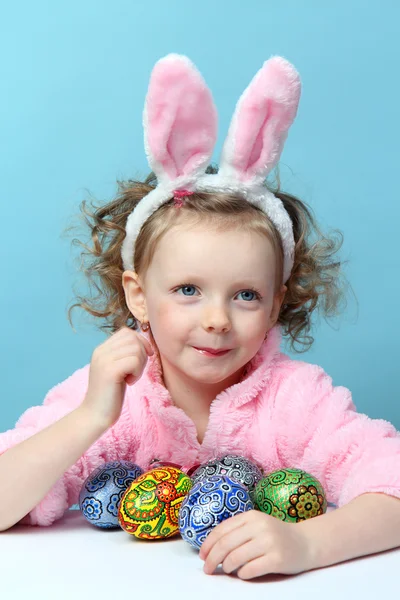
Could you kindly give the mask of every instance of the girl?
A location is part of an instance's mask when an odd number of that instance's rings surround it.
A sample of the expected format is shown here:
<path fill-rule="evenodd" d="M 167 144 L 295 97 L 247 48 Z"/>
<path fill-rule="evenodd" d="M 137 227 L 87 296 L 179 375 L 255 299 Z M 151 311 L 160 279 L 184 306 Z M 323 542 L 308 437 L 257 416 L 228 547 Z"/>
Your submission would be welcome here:
<path fill-rule="evenodd" d="M 341 295 L 338 263 L 331 259 L 337 249 L 331 239 L 309 240 L 317 231 L 313 218 L 301 201 L 266 186 L 265 178 L 278 161 L 289 128 L 296 115 L 300 92 L 300 78 L 291 64 L 278 56 L 266 61 L 238 102 L 222 153 L 219 172 L 208 167 L 216 139 L 216 111 L 209 90 L 193 64 L 183 56 L 169 55 L 157 63 L 151 77 L 144 113 L 146 150 L 153 173 L 144 183 L 132 182 L 122 186 L 118 199 L 92 214 L 93 262 L 86 272 L 99 278 L 97 288 L 104 294 L 105 306 L 84 299 L 78 304 L 96 316 L 108 318 L 112 335 L 93 352 L 92 362 L 49 391 L 42 406 L 30 408 L 22 415 L 15 428 L 0 435 L 0 530 L 6 530 L 18 522 L 49 526 L 76 502 L 83 482 L 92 470 L 106 461 L 133 460 L 146 469 L 154 457 L 188 466 L 229 453 L 243 454 L 261 465 L 266 472 L 285 467 L 299 467 L 315 475 L 323 484 L 329 501 L 339 509 L 294 526 L 254 510 L 234 517 L 214 528 L 199 552 L 209 574 L 221 563 L 224 571 L 246 579 L 269 573 L 298 573 L 400 545 L 400 435 L 390 423 L 356 413 L 349 390 L 334 385 L 320 367 L 291 359 L 280 351 L 281 334 L 290 336 L 292 343 L 309 344 L 310 315 L 321 300 L 326 314 L 334 313 Z"/>

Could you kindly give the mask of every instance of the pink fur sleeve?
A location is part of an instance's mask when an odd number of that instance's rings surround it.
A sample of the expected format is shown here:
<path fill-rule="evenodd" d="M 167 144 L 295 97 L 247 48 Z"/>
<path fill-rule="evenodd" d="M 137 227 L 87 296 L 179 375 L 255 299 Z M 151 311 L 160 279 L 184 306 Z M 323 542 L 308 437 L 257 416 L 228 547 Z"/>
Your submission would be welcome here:
<path fill-rule="evenodd" d="M 318 477 L 324 487 L 329 501 L 340 507 L 363 493 L 372 492 L 380 492 L 400 498 L 400 434 L 390 422 L 379 419 L 372 419 L 361 413 L 357 413 L 349 390 L 344 387 L 332 385 L 332 379 L 318 366 L 300 362 L 300 367 L 293 372 L 286 385 L 282 386 L 281 399 L 277 398 L 280 426 L 277 441 L 281 457 L 287 466 L 300 467 Z"/>
<path fill-rule="evenodd" d="M 124 410 L 119 421 L 93 444 L 75 464 L 68 469 L 36 507 L 23 520 L 26 524 L 46 526 L 61 518 L 69 507 L 78 502 L 79 493 L 83 482 L 92 470 L 104 462 L 123 457 L 128 451 L 132 451 L 120 436 L 116 435 L 116 426 L 129 417 Z M 47 394 L 42 405 L 29 408 L 22 415 L 17 422 L 15 428 L 0 434 L 0 455 L 6 451 L 52 424 L 79 406 L 83 399 L 87 389 L 89 365 L 76 371 L 68 378 L 51 389 Z"/>

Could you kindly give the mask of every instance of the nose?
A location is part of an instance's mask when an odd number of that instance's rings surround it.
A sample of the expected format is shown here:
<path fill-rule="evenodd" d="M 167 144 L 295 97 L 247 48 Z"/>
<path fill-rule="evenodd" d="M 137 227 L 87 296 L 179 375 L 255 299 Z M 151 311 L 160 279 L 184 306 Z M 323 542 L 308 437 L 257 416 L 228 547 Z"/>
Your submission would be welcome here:
<path fill-rule="evenodd" d="M 208 306 L 204 309 L 202 317 L 202 324 L 203 328 L 207 331 L 224 332 L 222 333 L 228 332 L 231 328 L 231 322 L 228 314 L 224 307 L 217 305 L 211 305 L 213 306 Z"/>

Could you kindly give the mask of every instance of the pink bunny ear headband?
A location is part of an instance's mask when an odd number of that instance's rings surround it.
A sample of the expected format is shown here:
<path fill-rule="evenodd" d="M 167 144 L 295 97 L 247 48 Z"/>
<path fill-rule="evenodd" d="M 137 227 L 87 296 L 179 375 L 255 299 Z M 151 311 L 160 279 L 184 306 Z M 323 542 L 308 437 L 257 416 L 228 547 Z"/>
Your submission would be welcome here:
<path fill-rule="evenodd" d="M 141 200 L 127 219 L 126 234 L 122 248 L 123 265 L 125 270 L 134 270 L 134 248 L 136 239 L 143 224 L 160 206 L 181 193 L 197 191 L 208 192 L 216 191 L 240 193 L 243 197 L 266 213 L 280 233 L 284 252 L 283 284 L 287 281 L 293 268 L 294 252 L 294 242 L 292 222 L 282 203 L 264 184 L 265 178 L 278 162 L 290 126 L 296 115 L 301 89 L 300 77 L 292 64 L 281 57 L 275 56 L 264 63 L 238 101 L 223 148 L 218 174 L 206 174 L 205 170 L 210 162 L 215 144 L 217 131 L 217 114 L 211 93 L 201 75 L 194 65 L 185 55 L 169 54 L 155 64 L 151 76 L 143 114 L 145 149 L 149 164 L 157 178 L 158 186 Z"/>

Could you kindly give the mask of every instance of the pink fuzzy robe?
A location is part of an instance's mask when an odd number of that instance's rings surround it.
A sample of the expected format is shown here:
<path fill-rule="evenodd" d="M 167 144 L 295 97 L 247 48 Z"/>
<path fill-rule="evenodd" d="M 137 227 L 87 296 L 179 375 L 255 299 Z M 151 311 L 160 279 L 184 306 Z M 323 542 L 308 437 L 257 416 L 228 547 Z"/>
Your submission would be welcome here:
<path fill-rule="evenodd" d="M 219 394 L 212 403 L 208 427 L 202 445 L 198 442 L 195 424 L 182 410 L 173 405 L 168 392 L 161 383 L 159 362 L 155 355 L 149 359 L 144 374 L 134 386 L 128 387 L 122 413 L 118 421 L 102 435 L 62 477 L 29 515 L 31 525 L 48 525 L 61 518 L 67 509 L 78 502 L 79 492 L 86 477 L 98 466 L 106 461 L 131 460 L 145 469 L 154 457 L 184 465 L 193 465 L 230 452 L 243 455 L 260 463 L 266 472 L 285 467 L 301 468 L 315 475 L 324 486 L 328 501 L 340 507 L 364 492 L 382 492 L 400 498 L 400 433 L 386 420 L 374 420 L 356 412 L 349 390 L 343 387 L 333 387 L 331 378 L 318 366 L 295 360 L 280 352 L 281 330 L 276 326 L 249 365 L 248 373 L 242 381 Z M 0 434 L 0 454 L 72 411 L 82 402 L 87 388 L 89 369 L 87 365 L 49 391 L 42 406 L 31 407 L 19 419 L 15 428 Z"/>

